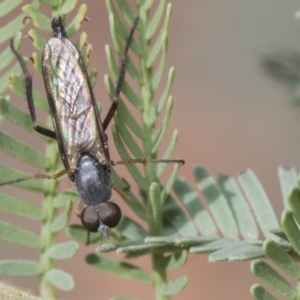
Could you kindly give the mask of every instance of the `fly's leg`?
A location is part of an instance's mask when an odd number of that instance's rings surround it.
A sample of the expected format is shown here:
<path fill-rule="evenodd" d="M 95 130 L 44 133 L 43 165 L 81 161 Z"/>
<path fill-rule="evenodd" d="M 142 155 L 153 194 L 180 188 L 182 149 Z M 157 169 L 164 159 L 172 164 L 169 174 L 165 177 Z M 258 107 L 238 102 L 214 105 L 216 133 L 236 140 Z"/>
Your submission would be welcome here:
<path fill-rule="evenodd" d="M 132 41 L 133 35 L 138 22 L 139 17 L 136 17 L 134 21 L 133 27 L 132 27 L 126 42 L 123 52 L 120 57 L 119 68 L 119 73 L 117 83 L 116 85 L 114 98 L 109 110 L 104 120 L 102 125 L 104 130 L 105 131 L 113 117 L 115 113 L 118 106 L 119 97 L 121 92 L 125 77 L 126 72 L 127 56 L 128 51 L 131 43 Z"/>
<path fill-rule="evenodd" d="M 14 43 L 12 38 L 10 41 L 10 47 L 12 51 L 19 63 L 22 69 L 24 76 L 24 81 L 26 92 L 26 97 L 28 105 L 30 115 L 33 127 L 33 129 L 43 135 L 51 138 L 56 139 L 56 135 L 54 131 L 48 129 L 40 126 L 37 123 L 36 119 L 36 115 L 33 98 L 32 91 L 32 75 L 30 74 L 22 57 L 17 51 L 15 48 Z"/>
<path fill-rule="evenodd" d="M 67 173 L 68 172 L 64 169 L 65 170 L 62 170 L 59 172 L 53 175 L 42 174 L 38 174 L 34 176 L 34 178 L 41 179 L 57 179 Z"/>
<path fill-rule="evenodd" d="M 81 216 L 81 214 L 84 208 L 84 203 L 81 201 L 80 201 L 76 210 L 76 215 L 79 219 Z"/>
<path fill-rule="evenodd" d="M 130 190 L 131 187 L 127 180 L 123 177 L 122 176 L 123 183 L 124 181 L 125 186 L 120 189 L 125 192 Z"/>
<path fill-rule="evenodd" d="M 138 159 L 129 159 L 113 162 L 115 161 L 111 161 L 112 166 L 122 164 L 140 163 L 144 164 L 149 162 L 152 163 L 178 163 L 176 164 L 184 165 L 185 161 L 181 159 L 147 159 L 141 158 L 143 159 L 136 158 Z"/>
<path fill-rule="evenodd" d="M 112 189 L 118 194 L 120 194 L 118 195 L 122 197 L 121 198 L 128 200 L 130 200 L 129 194 L 128 196 L 125 191 L 121 189 L 114 184 L 112 184 Z"/>
<path fill-rule="evenodd" d="M 32 179 L 56 179 L 66 174 L 66 170 L 63 170 L 53 175 L 41 174 L 37 174 L 33 176 L 30 176 L 17 179 L 10 181 L 4 182 L 0 182 L 0 186 L 1 186 L 18 183 L 21 182 Z"/>
<path fill-rule="evenodd" d="M 141 159 L 137 158 L 139 159 L 130 159 L 118 161 L 114 162 L 115 161 L 111 161 L 111 165 L 113 166 L 123 164 L 121 165 L 136 163 L 140 163 L 145 164 L 150 162 L 151 163 L 174 163 L 182 165 L 186 164 L 185 163 L 185 161 L 181 159 Z M 116 193 L 117 192 L 123 199 L 129 200 L 130 198 L 126 193 L 124 189 L 120 189 L 120 188 L 113 184 L 112 183 L 112 187 Z M 127 185 L 128 186 L 124 188 L 126 189 L 130 189 L 130 185 L 123 179 L 123 180 Z"/>

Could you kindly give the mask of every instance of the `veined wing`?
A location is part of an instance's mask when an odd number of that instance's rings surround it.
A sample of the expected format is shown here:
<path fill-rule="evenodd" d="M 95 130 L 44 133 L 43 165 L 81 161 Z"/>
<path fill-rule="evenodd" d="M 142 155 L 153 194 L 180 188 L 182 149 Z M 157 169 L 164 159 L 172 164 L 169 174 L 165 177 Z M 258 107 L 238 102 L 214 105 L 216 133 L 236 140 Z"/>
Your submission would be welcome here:
<path fill-rule="evenodd" d="M 83 64 L 82 59 L 78 51 L 72 43 L 67 39 L 52 38 L 46 44 L 43 53 L 43 72 L 45 85 L 48 95 L 48 99 L 56 132 L 61 139 L 59 147 L 62 155 L 66 155 L 70 169 L 74 172 L 79 156 L 83 153 L 90 153 L 102 163 L 106 159 L 103 155 L 103 151 L 95 116 L 91 93 L 87 80 L 85 70 L 82 69 Z"/>

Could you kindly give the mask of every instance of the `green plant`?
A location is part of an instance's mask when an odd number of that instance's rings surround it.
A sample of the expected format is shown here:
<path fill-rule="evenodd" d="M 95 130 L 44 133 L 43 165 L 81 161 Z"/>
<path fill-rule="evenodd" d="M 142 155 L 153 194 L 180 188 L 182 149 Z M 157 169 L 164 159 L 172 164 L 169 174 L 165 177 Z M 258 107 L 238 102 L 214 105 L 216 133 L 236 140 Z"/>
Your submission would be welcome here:
<path fill-rule="evenodd" d="M 283 213 L 281 229 L 267 195 L 255 174 L 250 169 L 240 174 L 237 182 L 232 176 L 219 176 L 216 181 L 204 167 L 198 166 L 194 167 L 194 176 L 198 189 L 205 197 L 209 211 L 203 205 L 198 192 L 184 178 L 176 178 L 179 166 L 175 164 L 165 186 L 159 180 L 166 168 L 165 164 L 147 164 L 143 173 L 134 165 L 127 165 L 128 171 L 140 189 L 138 196 L 129 191 L 130 201 L 126 202 L 139 221 L 124 216 L 116 229 L 110 233 L 110 241 L 103 241 L 98 248 L 99 253 L 92 253 L 86 256 L 86 263 L 94 268 L 133 280 L 153 285 L 156 299 L 166 299 L 181 292 L 188 282 L 185 275 L 168 282 L 168 272 L 183 267 L 190 253 L 210 253 L 209 261 L 234 260 L 252 260 L 252 271 L 276 290 L 290 299 L 297 299 L 297 290 L 286 283 L 285 279 L 264 262 L 256 260 L 265 256 L 269 258 L 291 277 L 299 279 L 299 268 L 296 263 L 299 255 L 299 231 L 296 220 L 300 220 L 299 213 L 300 194 L 295 169 L 279 168 L 279 175 L 285 207 L 291 209 Z M 165 135 L 172 109 L 173 99 L 170 93 L 174 77 L 174 67 L 169 68 L 166 87 L 160 87 L 164 77 L 168 45 L 168 35 L 172 6 L 161 0 L 150 18 L 153 1 L 136 0 L 134 9 L 124 0 L 115 1 L 106 0 L 112 37 L 116 53 L 107 45 L 105 49 L 111 75 L 104 78 L 105 86 L 111 98 L 114 93 L 114 86 L 118 73 L 117 54 L 121 53 L 129 30 L 137 13 L 140 18 L 128 62 L 128 74 L 122 91 L 123 95 L 112 129 L 115 144 L 122 159 L 133 157 L 156 158 L 160 144 Z M 56 260 L 72 258 L 76 253 L 80 243 L 86 243 L 86 233 L 80 225 L 68 225 L 73 202 L 77 201 L 78 196 L 72 188 L 60 194 L 58 181 L 43 181 L 29 180 L 15 184 L 19 187 L 31 190 L 44 195 L 42 207 L 4 193 L 0 193 L 0 210 L 36 220 L 41 226 L 41 236 L 0 220 L 0 239 L 12 243 L 38 250 L 40 254 L 40 261 L 10 261 L 4 260 L 0 262 L 0 273 L 9 276 L 28 276 L 39 275 L 41 279 L 40 296 L 44 298 L 54 297 L 56 289 L 69 290 L 73 288 L 74 283 L 71 275 L 55 267 Z M 45 140 L 48 146 L 44 155 L 1 130 L 0 135 L 1 150 L 21 161 L 32 164 L 50 174 L 61 169 L 56 142 Z M 34 134 L 28 114 L 17 108 L 6 96 L 0 99 L 0 115 L 24 130 Z M 39 11 L 40 1 L 33 1 L 32 5 L 26 5 L 23 9 L 26 15 L 30 17 L 35 27 L 50 32 L 50 19 Z M 148 272 L 134 264 L 112 258 L 102 253 L 115 251 L 129 259 L 150 254 L 152 261 L 152 273 Z M 43 1 L 51 6 L 54 15 L 66 16 L 75 8 L 76 0 L 63 2 Z M 79 29 L 86 12 L 86 5 L 81 5 L 73 19 L 66 28 L 70 38 Z M 0 168 L 0 182 L 29 176 L 2 164 Z M 11 74 L 9 87 L 14 93 L 24 99 L 24 91 L 20 77 Z M 84 46 L 88 36 L 82 32 L 76 43 L 78 49 L 84 49 L 83 58 L 88 67 L 91 45 Z M 41 53 L 46 40 L 37 30 L 29 30 L 28 35 L 32 38 L 34 47 Z M 255 299 L 273 299 L 262 286 L 254 285 L 251 290 Z M 35 105 L 48 112 L 47 100 L 35 90 L 34 97 Z M 163 158 L 171 158 L 178 136 L 176 129 Z M 73 241 L 56 243 L 56 235 L 64 228 Z M 32 55 L 35 70 L 41 75 L 40 53 Z M 116 172 L 113 177 L 115 184 L 121 187 L 125 184 Z M 91 234 L 91 243 L 99 244 L 100 234 Z M 96 70 L 91 70 L 90 77 L 94 86 L 97 75 Z M 8 48 L 6 61 L 11 62 L 14 58 Z M 9 73 L 21 73 L 17 64 Z M 19 32 L 15 38 L 15 44 L 20 44 L 21 36 Z M 10 29 L 7 39 L 15 35 L 16 31 Z M 259 240 L 259 227 L 266 240 Z M 134 110 L 139 117 L 140 122 L 130 114 Z M 4 287 L 2 292 L 14 293 Z M 142 221 L 147 223 L 147 228 L 141 225 Z M 20 24 L 24 15 L 18 17 Z M 159 118 L 164 112 L 162 120 L 159 124 Z M 2 81 L 9 82 L 7 76 Z M 7 85 L 3 84 L 2 93 Z"/>

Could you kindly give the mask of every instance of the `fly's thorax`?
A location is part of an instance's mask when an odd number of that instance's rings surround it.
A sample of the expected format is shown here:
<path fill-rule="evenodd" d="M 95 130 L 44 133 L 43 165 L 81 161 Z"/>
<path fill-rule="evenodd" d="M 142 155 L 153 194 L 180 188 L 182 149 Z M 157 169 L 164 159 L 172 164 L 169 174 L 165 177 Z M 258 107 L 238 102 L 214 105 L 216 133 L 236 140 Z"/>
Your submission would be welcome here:
<path fill-rule="evenodd" d="M 109 160 L 105 155 L 103 151 L 103 148 L 99 146 L 97 148 L 98 151 L 95 153 L 95 157 L 97 157 L 97 159 L 100 163 L 104 165 L 108 165 L 109 164 L 110 166 L 110 162 Z"/>
<path fill-rule="evenodd" d="M 98 162 L 95 158 L 88 154 L 84 154 L 80 157 L 75 174 L 74 172 L 76 185 L 81 198 L 84 204 L 89 205 L 96 205 L 101 203 L 106 202 L 111 198 L 110 166 L 104 165 Z"/>

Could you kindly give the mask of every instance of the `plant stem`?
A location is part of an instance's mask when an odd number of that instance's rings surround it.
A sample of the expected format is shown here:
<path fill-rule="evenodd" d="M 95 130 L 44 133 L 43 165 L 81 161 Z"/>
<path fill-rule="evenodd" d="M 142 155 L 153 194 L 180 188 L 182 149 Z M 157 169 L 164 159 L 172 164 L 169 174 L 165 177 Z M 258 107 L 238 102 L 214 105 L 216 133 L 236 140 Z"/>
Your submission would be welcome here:
<path fill-rule="evenodd" d="M 149 22 L 149 8 L 144 8 L 141 4 L 139 13 L 140 17 L 140 42 L 141 50 L 140 61 L 142 78 L 141 95 L 143 102 L 142 122 L 144 137 L 143 144 L 146 158 L 156 159 L 156 153 L 152 154 L 153 140 L 155 132 L 155 123 L 152 116 L 155 109 L 154 98 L 154 94 L 152 86 L 153 70 L 146 66 L 150 51 L 150 40 L 146 40 L 145 37 L 146 29 Z M 163 254 L 152 254 L 151 260 L 152 258 L 153 277 L 155 289 L 155 295 L 157 300 L 166 300 L 170 298 L 162 294 L 162 288 L 166 282 L 167 275 L 165 270 L 164 270 L 158 265 L 163 259 Z M 149 191 L 149 189 L 142 194 L 146 195 L 146 200 L 149 216 L 148 220 L 149 236 L 155 236 L 161 234 L 161 228 L 155 225 L 155 217 L 153 213 Z M 157 165 L 153 164 L 146 164 L 146 181 L 149 188 L 152 182 L 158 182 L 158 179 L 156 175 L 156 171 Z"/>
<path fill-rule="evenodd" d="M 160 262 L 163 257 L 163 255 L 159 254 L 153 254 L 152 257 L 153 274 L 154 280 L 155 290 L 156 300 L 167 300 L 170 298 L 169 297 L 162 294 L 162 288 L 165 283 L 166 283 L 167 279 L 167 275 L 165 270 L 163 271 L 159 271 L 159 267 L 158 262 Z"/>
<path fill-rule="evenodd" d="M 58 195 L 59 191 L 59 182 L 56 180 L 47 180 L 44 182 L 46 191 L 44 195 L 44 199 L 42 208 L 43 210 L 43 217 L 44 215 L 41 231 L 41 246 L 40 265 L 41 273 L 40 296 L 44 299 L 56 299 L 55 290 L 52 284 L 47 281 L 45 277 L 48 271 L 54 267 L 54 263 L 53 259 L 49 257 L 47 251 L 50 247 L 54 245 L 56 241 L 56 235 L 51 229 L 51 225 L 55 218 L 57 209 L 53 206 L 54 198 Z M 48 174 L 55 174 L 59 165 L 59 157 L 57 149 L 57 144 L 55 140 L 50 140 L 52 141 L 47 142 L 46 151 L 46 155 L 48 158 L 48 165 L 46 169 Z"/>

